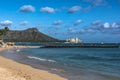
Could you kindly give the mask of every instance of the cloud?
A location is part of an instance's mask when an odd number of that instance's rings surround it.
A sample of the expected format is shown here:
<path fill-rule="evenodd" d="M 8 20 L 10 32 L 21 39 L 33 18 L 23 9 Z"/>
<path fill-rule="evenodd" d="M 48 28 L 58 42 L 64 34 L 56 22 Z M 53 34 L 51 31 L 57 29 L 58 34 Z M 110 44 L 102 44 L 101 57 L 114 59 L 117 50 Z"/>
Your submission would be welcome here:
<path fill-rule="evenodd" d="M 55 9 L 50 7 L 42 7 L 40 10 L 40 12 L 51 13 L 55 13 Z"/>
<path fill-rule="evenodd" d="M 105 0 L 85 0 L 83 1 L 91 3 L 89 6 L 84 9 L 84 11 L 87 11 L 97 6 L 104 6 L 108 5 L 107 1 Z"/>
<path fill-rule="evenodd" d="M 78 34 L 79 32 L 79 30 L 75 29 L 70 27 L 69 29 L 68 27 L 68 33 L 73 34 Z"/>
<path fill-rule="evenodd" d="M 97 33 L 108 34 L 120 34 L 120 22 L 114 22 L 110 24 L 109 22 L 106 22 L 102 24 L 100 24 L 100 20 L 96 20 L 95 22 L 94 20 L 94 26 L 93 24 L 86 26 L 85 26 L 82 28 L 74 28 L 76 27 L 72 28 L 73 27 L 68 28 L 68 33 L 73 34 L 93 34 Z"/>
<path fill-rule="evenodd" d="M 35 8 L 31 5 L 22 5 L 24 6 L 20 7 L 19 11 L 22 12 L 35 12 Z"/>
<path fill-rule="evenodd" d="M 93 6 L 105 5 L 107 1 L 105 0 L 85 0 L 86 2 L 90 2 L 91 3 L 91 7 L 92 6 L 95 7 Z"/>
<path fill-rule="evenodd" d="M 101 21 L 99 20 L 97 20 L 91 23 L 91 24 L 95 26 L 100 25 Z"/>
<path fill-rule="evenodd" d="M 19 24 L 22 26 L 27 26 L 28 25 L 28 21 L 24 21 Z"/>
<path fill-rule="evenodd" d="M 110 24 L 107 22 L 103 24 L 103 27 L 106 28 L 110 28 Z"/>
<path fill-rule="evenodd" d="M 116 22 L 114 22 L 111 24 L 107 22 L 104 23 L 104 24 L 96 26 L 93 26 L 89 27 L 89 28 L 101 33 L 107 33 L 109 34 L 118 33 L 116 34 L 120 33 L 120 24 Z"/>
<path fill-rule="evenodd" d="M 80 10 L 81 8 L 82 10 L 81 6 L 75 6 L 71 7 L 68 11 L 68 13 L 74 13 Z"/>
<path fill-rule="evenodd" d="M 120 28 L 120 22 L 115 22 L 113 23 L 112 24 L 112 28 Z"/>
<path fill-rule="evenodd" d="M 76 20 L 73 24 L 75 26 L 76 26 L 82 23 L 83 21 L 79 19 L 80 20 Z"/>
<path fill-rule="evenodd" d="M 9 20 L 4 20 L 6 21 L 1 21 L 0 24 L 2 26 L 10 26 L 14 23 L 13 22 Z"/>
<path fill-rule="evenodd" d="M 79 29 L 75 28 L 77 29 L 72 28 L 68 28 L 68 33 L 73 34 L 89 34 L 87 33 L 91 34 L 96 33 L 96 31 L 92 29 Z"/>
<path fill-rule="evenodd" d="M 96 6 L 103 5 L 105 2 L 105 0 L 95 0 L 93 1 L 92 2 L 92 6 Z"/>
<path fill-rule="evenodd" d="M 54 21 L 53 24 L 54 25 L 60 25 L 64 23 L 62 20 L 56 20 L 58 21 Z"/>

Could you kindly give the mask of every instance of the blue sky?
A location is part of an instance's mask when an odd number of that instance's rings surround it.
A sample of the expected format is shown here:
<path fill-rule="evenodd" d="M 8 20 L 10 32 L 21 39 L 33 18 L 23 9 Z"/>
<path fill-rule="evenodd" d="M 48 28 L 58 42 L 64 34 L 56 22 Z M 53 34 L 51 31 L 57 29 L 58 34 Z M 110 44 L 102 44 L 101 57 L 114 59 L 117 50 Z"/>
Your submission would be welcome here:
<path fill-rule="evenodd" d="M 38 28 L 39 30 L 40 31 L 53 37 L 60 39 L 65 39 L 73 37 L 78 37 L 84 41 L 85 42 L 113 42 L 117 43 L 120 42 L 120 0 L 0 0 L 0 27 L 3 28 L 4 26 L 8 26 L 11 29 L 16 30 L 21 30 L 34 27 Z"/>

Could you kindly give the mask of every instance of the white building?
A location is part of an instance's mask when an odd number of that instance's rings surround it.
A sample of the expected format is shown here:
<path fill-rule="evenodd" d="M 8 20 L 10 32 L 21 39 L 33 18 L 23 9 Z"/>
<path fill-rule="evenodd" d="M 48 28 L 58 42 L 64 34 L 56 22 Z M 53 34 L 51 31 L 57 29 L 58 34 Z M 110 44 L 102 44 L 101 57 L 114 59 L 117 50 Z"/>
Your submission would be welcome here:
<path fill-rule="evenodd" d="M 76 37 L 75 38 L 67 39 L 66 42 L 69 43 L 82 43 L 83 41 Z"/>

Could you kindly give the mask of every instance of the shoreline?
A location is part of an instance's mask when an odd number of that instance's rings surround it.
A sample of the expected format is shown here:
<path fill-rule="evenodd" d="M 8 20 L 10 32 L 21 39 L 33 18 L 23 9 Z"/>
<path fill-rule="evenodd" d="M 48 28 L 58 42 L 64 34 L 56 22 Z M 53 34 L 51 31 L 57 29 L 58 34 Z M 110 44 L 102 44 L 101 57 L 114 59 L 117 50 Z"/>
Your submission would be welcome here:
<path fill-rule="evenodd" d="M 0 56 L 0 79 L 3 80 L 69 80 L 56 74 L 51 73 L 46 70 L 44 70 L 36 69 L 28 65 L 17 62 L 2 56 Z M 19 48 L 23 49 L 24 48 L 37 48 L 37 45 L 36 47 L 24 46 L 18 46 L 16 47 L 1 48 L 0 47 L 0 52 L 11 49 Z M 6 76 L 7 74 L 7 78 Z"/>

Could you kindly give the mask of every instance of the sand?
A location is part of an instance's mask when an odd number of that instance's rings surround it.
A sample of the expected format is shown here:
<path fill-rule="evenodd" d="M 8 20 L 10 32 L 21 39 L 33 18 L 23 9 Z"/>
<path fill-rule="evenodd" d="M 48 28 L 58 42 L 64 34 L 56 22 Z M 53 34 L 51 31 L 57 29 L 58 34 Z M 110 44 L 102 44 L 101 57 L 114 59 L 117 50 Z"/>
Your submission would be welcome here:
<path fill-rule="evenodd" d="M 56 74 L 51 73 L 47 71 L 33 68 L 31 66 L 19 63 L 15 61 L 8 59 L 4 57 L 0 56 L 0 80 L 69 80 Z M 1 48 L 0 46 L 0 54 L 1 52 L 1 51 L 13 48 L 14 47 L 5 48 Z M 24 46 L 22 47 L 16 47 L 19 48 L 29 48 Z"/>

